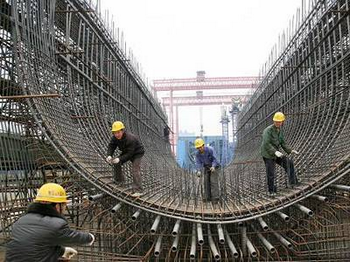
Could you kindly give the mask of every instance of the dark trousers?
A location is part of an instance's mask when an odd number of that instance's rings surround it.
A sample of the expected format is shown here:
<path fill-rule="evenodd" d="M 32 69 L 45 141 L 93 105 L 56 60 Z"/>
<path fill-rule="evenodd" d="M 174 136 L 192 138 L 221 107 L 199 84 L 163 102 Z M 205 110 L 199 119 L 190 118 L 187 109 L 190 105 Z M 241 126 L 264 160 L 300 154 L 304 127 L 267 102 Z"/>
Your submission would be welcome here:
<path fill-rule="evenodd" d="M 275 171 L 276 163 L 282 167 L 283 167 L 288 176 L 288 178 L 290 185 L 294 185 L 298 183 L 298 181 L 295 172 L 293 160 L 290 159 L 285 156 L 280 157 L 282 158 L 271 159 L 263 158 L 265 164 L 267 176 L 268 191 L 272 193 L 272 192 L 276 192 L 275 179 Z"/>
<path fill-rule="evenodd" d="M 132 170 L 133 182 L 132 187 L 134 191 L 142 191 L 142 181 L 140 172 L 141 168 L 141 157 L 133 159 L 132 162 Z M 122 183 L 125 181 L 125 177 L 122 171 L 122 166 L 119 162 L 118 164 L 114 165 L 114 179 L 116 183 Z"/>
<path fill-rule="evenodd" d="M 219 194 L 218 175 L 218 170 L 216 170 L 213 172 L 210 171 L 210 168 L 205 168 L 204 171 L 204 194 L 205 200 L 218 200 L 219 198 Z"/>

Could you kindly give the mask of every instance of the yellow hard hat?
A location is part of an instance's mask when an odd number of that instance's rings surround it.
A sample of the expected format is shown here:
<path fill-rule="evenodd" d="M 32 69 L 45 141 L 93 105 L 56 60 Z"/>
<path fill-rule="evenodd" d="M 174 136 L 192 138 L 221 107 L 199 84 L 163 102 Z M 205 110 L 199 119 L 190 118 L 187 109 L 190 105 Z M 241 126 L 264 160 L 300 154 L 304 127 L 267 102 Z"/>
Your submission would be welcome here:
<path fill-rule="evenodd" d="M 43 201 L 55 203 L 64 203 L 68 202 L 66 192 L 63 187 L 55 183 L 45 183 L 47 184 L 42 185 L 37 194 L 35 201 Z"/>
<path fill-rule="evenodd" d="M 277 122 L 281 122 L 285 121 L 285 115 L 281 112 L 277 112 L 274 114 L 273 121 Z"/>
<path fill-rule="evenodd" d="M 204 140 L 200 138 L 197 138 L 194 143 L 195 144 L 195 148 L 197 149 L 203 146 L 204 144 Z"/>
<path fill-rule="evenodd" d="M 125 128 L 124 124 L 120 121 L 115 121 L 112 126 L 112 132 L 116 132 Z"/>

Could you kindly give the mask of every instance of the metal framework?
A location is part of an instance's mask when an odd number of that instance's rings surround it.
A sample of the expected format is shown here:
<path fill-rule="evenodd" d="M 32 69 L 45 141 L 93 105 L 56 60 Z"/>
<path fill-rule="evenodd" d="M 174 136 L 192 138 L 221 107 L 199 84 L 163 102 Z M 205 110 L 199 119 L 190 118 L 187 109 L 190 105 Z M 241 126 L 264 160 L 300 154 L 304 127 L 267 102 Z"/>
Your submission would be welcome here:
<path fill-rule="evenodd" d="M 229 134 L 229 129 L 228 125 L 229 121 L 229 117 L 228 117 L 226 108 L 227 107 L 223 106 L 221 108 L 221 121 L 220 121 L 222 128 L 222 135 L 223 139 L 222 150 L 222 159 L 220 164 L 223 166 L 225 166 L 228 164 L 229 160 L 228 152 Z"/>
<path fill-rule="evenodd" d="M 179 119 L 178 110 L 180 106 L 196 106 L 219 105 L 232 105 L 234 101 L 238 101 L 242 104 L 246 103 L 249 99 L 251 95 L 221 95 L 203 96 L 201 91 L 196 91 L 202 95 L 192 96 L 188 96 L 174 97 L 171 93 L 170 97 L 162 97 L 162 105 L 164 109 L 168 114 L 170 122 L 170 131 L 171 129 L 170 143 L 172 147 L 172 150 L 175 154 L 176 150 L 177 142 L 179 131 Z M 200 133 L 203 134 L 203 109 L 204 108 L 200 107 Z"/>
<path fill-rule="evenodd" d="M 199 97 L 195 96 L 189 96 L 173 97 L 173 106 L 197 106 L 202 105 L 200 106 L 213 105 L 232 105 L 233 101 L 234 100 L 238 100 L 244 103 L 249 100 L 249 96 L 237 95 L 213 95 L 211 96 L 203 96 Z M 162 100 L 162 104 L 165 108 L 169 106 L 170 106 L 170 98 L 168 97 L 163 97 Z"/>
<path fill-rule="evenodd" d="M 350 194 L 350 163 L 349 158 L 350 138 L 350 90 L 349 86 L 350 64 L 350 12 L 348 0 L 310 1 L 299 15 L 281 46 L 281 51 L 271 64 L 252 98 L 239 114 L 237 130 L 237 150 L 233 162 L 223 170 L 220 177 L 221 199 L 219 203 L 203 202 L 201 183 L 193 174 L 179 168 L 172 156 L 169 143 L 163 138 L 163 129 L 167 124 L 166 116 L 140 76 L 131 54 L 127 52 L 123 40 L 111 27 L 104 24 L 94 2 L 70 0 L 14 0 L 0 2 L 1 19 L 0 24 L 0 144 L 0 240 L 4 245 L 9 238 L 12 224 L 22 214 L 42 183 L 49 181 L 61 183 L 67 190 L 72 201 L 69 207 L 67 217 L 74 227 L 94 233 L 97 239 L 92 247 L 79 247 L 78 261 L 186 261 L 192 259 L 200 261 L 226 260 L 255 261 L 345 261 L 350 259 Z M 118 187 L 112 182 L 112 169 L 104 160 L 112 122 L 117 119 L 124 121 L 128 129 L 139 136 L 147 151 L 142 164 L 143 182 L 146 194 L 140 198 L 132 198 L 128 187 Z M 264 167 L 259 155 L 261 133 L 277 109 L 288 114 L 285 128 L 287 141 L 302 153 L 294 159 L 302 185 L 288 189 L 285 174 L 278 169 L 277 183 L 280 193 L 275 199 L 267 196 Z M 131 183 L 130 166 L 126 165 L 123 170 L 127 175 L 127 182 Z"/>
<path fill-rule="evenodd" d="M 255 89 L 258 83 L 259 77 L 249 76 L 247 77 L 225 77 L 203 78 L 204 77 L 198 78 L 170 79 L 156 80 L 153 81 L 152 88 L 154 92 L 167 91 L 201 90 L 212 89 Z"/>
<path fill-rule="evenodd" d="M 205 77 L 205 71 L 197 71 L 197 78 L 191 78 L 169 79 L 154 80 L 152 84 L 152 90 L 154 95 L 157 96 L 161 94 L 162 104 L 169 117 L 169 126 L 172 131 L 170 142 L 172 146 L 172 151 L 176 153 L 177 142 L 179 130 L 178 129 L 179 124 L 178 113 L 178 106 L 213 105 L 232 104 L 232 99 L 240 99 L 244 104 L 250 97 L 249 93 L 253 92 L 259 83 L 259 77 L 254 77 L 250 76 L 246 77 L 213 77 L 209 78 Z M 203 90 L 227 90 L 234 91 L 238 90 L 240 91 L 244 90 L 246 94 L 244 95 L 221 95 L 203 96 Z M 196 90 L 197 94 L 196 96 L 174 96 L 176 91 L 190 91 L 192 90 Z M 202 115 L 202 109 L 200 106 L 200 134 L 203 134 Z M 168 93 L 164 93 L 165 90 Z"/>

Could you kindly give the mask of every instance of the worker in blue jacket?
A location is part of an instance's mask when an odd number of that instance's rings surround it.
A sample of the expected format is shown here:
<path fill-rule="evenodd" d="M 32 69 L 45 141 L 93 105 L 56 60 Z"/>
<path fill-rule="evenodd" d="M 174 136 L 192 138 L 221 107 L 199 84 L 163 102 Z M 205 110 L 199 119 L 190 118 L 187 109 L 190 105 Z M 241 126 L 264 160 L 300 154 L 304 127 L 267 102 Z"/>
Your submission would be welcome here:
<path fill-rule="evenodd" d="M 204 200 L 209 201 L 218 201 L 219 199 L 218 171 L 217 170 L 220 166 L 215 156 L 214 150 L 210 147 L 204 145 L 204 140 L 198 137 L 195 141 L 195 147 L 198 151 L 196 153 L 196 161 L 197 175 L 199 176 L 204 175 Z"/>

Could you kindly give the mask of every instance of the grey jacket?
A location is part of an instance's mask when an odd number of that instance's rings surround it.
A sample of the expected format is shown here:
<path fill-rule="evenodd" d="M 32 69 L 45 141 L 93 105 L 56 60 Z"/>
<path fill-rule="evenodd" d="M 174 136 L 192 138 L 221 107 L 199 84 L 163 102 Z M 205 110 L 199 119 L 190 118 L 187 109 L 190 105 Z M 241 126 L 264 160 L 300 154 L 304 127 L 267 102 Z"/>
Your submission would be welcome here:
<path fill-rule="evenodd" d="M 7 245 L 5 260 L 7 262 L 56 262 L 63 255 L 65 246 L 89 244 L 93 240 L 90 234 L 73 230 L 69 228 L 67 221 L 50 204 L 32 203 L 28 208 L 27 214 L 26 214 L 13 224 L 11 239 Z"/>

